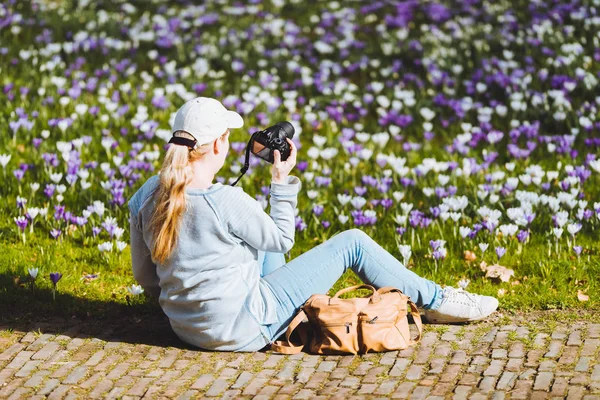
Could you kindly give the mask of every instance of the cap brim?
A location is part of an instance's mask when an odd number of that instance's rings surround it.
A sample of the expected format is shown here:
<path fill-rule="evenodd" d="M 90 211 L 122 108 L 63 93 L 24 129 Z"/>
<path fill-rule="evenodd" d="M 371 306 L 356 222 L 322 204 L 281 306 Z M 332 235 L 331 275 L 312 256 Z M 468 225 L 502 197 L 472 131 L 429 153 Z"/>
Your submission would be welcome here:
<path fill-rule="evenodd" d="M 243 119 L 237 112 L 228 110 L 225 115 L 227 123 L 227 128 L 240 128 L 242 127 L 244 123 Z"/>

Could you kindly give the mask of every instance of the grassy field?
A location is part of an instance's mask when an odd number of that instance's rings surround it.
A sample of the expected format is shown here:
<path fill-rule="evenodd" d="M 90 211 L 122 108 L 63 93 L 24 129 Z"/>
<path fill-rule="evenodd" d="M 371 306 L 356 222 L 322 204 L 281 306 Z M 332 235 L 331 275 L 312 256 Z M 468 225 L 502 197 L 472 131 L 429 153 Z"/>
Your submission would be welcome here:
<path fill-rule="evenodd" d="M 4 4 L 0 40 L 0 102 L 0 159 L 4 181 L 0 188 L 0 318 L 105 317 L 161 312 L 158 304 L 143 295 L 135 297 L 126 288 L 133 284 L 129 245 L 119 252 L 117 245 L 129 243 L 127 199 L 160 168 L 172 115 L 189 96 L 214 96 L 244 116 L 245 128 L 232 132 L 230 156 L 217 178 L 224 182 L 235 179 L 243 160 L 248 134 L 285 119 L 294 123 L 299 150 L 297 174 L 304 184 L 299 197 L 296 242 L 289 255 L 292 259 L 344 229 L 361 228 L 402 262 L 399 245 L 410 246 L 409 269 L 446 286 L 469 280 L 467 290 L 499 297 L 503 311 L 566 309 L 600 311 L 600 195 L 598 62 L 592 62 L 600 53 L 591 21 L 596 9 L 584 5 L 578 12 L 565 6 L 514 2 L 416 2 L 412 5 L 323 3 L 313 7 L 299 2 L 224 6 L 157 3 L 20 1 Z M 240 182 L 246 192 L 264 202 L 270 181 L 269 166 L 253 158 L 250 170 Z M 487 277 L 482 267 L 498 264 L 513 272 L 507 282 Z M 330 293 L 360 282 L 350 270 L 336 284 Z M 49 273 L 63 273 L 54 293 Z M 122 236 L 111 234 L 105 226 L 114 224 L 123 229 Z M 110 252 L 98 250 L 104 243 L 113 243 Z M 446 241 L 439 249 L 431 245 L 435 240 Z M 35 281 L 28 270 L 38 269 Z"/>

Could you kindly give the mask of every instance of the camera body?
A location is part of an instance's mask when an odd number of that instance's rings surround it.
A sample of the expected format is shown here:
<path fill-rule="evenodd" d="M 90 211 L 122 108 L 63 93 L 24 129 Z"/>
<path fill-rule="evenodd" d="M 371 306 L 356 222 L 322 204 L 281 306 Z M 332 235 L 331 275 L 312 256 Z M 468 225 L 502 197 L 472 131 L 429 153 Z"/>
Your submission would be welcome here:
<path fill-rule="evenodd" d="M 295 132 L 293 125 L 289 122 L 283 121 L 266 128 L 253 134 L 251 142 L 251 149 L 252 153 L 270 163 L 274 163 L 274 150 L 279 150 L 281 156 L 281 160 L 284 161 L 288 158 L 291 152 L 291 148 L 286 138 L 292 139 Z"/>

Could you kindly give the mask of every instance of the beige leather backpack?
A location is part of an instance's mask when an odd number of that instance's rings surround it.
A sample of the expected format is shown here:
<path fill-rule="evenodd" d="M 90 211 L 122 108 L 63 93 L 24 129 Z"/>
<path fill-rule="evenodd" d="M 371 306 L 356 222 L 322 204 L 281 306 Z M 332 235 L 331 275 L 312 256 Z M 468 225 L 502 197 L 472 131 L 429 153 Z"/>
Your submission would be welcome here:
<path fill-rule="evenodd" d="M 391 287 L 384 287 L 377 290 L 369 285 L 358 285 L 338 291 L 333 297 L 319 294 L 312 295 L 305 303 L 290 324 L 286 332 L 286 341 L 275 341 L 270 348 L 275 352 L 287 354 L 296 354 L 306 347 L 306 351 L 317 354 L 334 354 L 378 352 L 404 349 L 419 342 L 422 334 L 422 322 L 416 305 L 398 289 Z M 361 288 L 367 288 L 373 292 L 369 297 L 340 299 L 340 295 Z M 419 335 L 413 340 L 410 336 L 408 317 L 409 307 Z M 292 333 L 298 328 L 301 344 L 295 344 L 291 342 Z"/>

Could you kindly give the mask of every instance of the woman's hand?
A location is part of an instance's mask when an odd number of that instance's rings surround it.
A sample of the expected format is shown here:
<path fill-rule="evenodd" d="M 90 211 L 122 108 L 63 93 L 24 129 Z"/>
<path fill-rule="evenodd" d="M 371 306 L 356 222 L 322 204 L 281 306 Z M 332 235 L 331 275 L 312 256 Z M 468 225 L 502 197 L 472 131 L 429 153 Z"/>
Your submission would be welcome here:
<path fill-rule="evenodd" d="M 286 137 L 286 139 L 289 144 L 291 149 L 289 157 L 285 161 L 281 161 L 281 153 L 277 150 L 274 151 L 274 163 L 271 170 L 272 176 L 272 182 L 275 183 L 286 184 L 288 175 L 295 165 L 296 163 L 297 152 L 296 147 L 293 141 Z"/>

